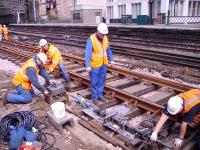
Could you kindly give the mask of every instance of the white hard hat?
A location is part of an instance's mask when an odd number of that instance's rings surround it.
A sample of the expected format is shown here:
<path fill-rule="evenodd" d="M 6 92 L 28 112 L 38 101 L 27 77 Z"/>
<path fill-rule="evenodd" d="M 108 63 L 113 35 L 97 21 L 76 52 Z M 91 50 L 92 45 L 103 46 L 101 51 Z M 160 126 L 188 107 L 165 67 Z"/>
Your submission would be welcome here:
<path fill-rule="evenodd" d="M 103 34 L 108 34 L 108 28 L 106 24 L 104 23 L 100 23 L 97 28 L 98 31 Z"/>
<path fill-rule="evenodd" d="M 47 58 L 46 54 L 42 53 L 38 53 L 37 56 L 42 62 L 44 64 L 46 64 Z"/>
<path fill-rule="evenodd" d="M 167 110 L 170 114 L 174 115 L 178 113 L 183 107 L 183 99 L 181 97 L 177 96 L 174 96 L 170 98 L 167 104 Z"/>
<path fill-rule="evenodd" d="M 41 47 L 47 44 L 47 41 L 45 39 L 41 39 L 39 42 L 39 46 Z"/>

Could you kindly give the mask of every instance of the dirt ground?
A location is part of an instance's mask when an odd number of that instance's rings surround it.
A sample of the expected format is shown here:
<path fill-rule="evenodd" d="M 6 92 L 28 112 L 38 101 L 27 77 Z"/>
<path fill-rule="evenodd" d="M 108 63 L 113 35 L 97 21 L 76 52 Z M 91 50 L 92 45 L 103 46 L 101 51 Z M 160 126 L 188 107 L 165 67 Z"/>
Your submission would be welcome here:
<path fill-rule="evenodd" d="M 63 133 L 61 135 L 48 121 L 46 112 L 51 110 L 50 105 L 49 105 L 45 102 L 43 97 L 42 95 L 38 95 L 34 98 L 32 103 L 28 104 L 8 104 L 5 106 L 3 106 L 2 99 L 2 94 L 6 91 L 14 91 L 15 89 L 14 87 L 10 87 L 10 85 L 7 86 L 9 87 L 3 86 L 0 87 L 0 98 L 1 96 L 0 105 L 0 118 L 2 118 L 6 115 L 17 111 L 30 111 L 35 110 L 37 111 L 33 111 L 34 115 L 36 116 L 38 121 L 42 121 L 44 123 L 48 125 L 48 126 L 45 130 L 45 132 L 53 134 L 55 137 L 56 141 L 55 145 L 50 149 L 55 150 L 92 150 L 96 149 L 101 150 L 121 150 L 121 148 L 117 147 L 115 147 L 107 142 L 98 137 L 97 135 L 91 132 L 79 124 L 78 123 L 78 117 L 68 113 L 68 114 L 73 116 L 73 119 L 75 123 L 74 127 L 67 126 L 63 129 Z M 1 67 L 0 74 L 0 84 L 7 80 L 11 81 L 12 78 L 14 74 L 18 69 L 18 66 L 6 60 L 4 60 L 0 59 L 0 69 Z M 5 144 L 0 144 L 0 150 L 7 150 L 9 145 Z M 48 140 L 48 142 L 50 145 L 53 141 L 52 137 L 47 136 Z"/>

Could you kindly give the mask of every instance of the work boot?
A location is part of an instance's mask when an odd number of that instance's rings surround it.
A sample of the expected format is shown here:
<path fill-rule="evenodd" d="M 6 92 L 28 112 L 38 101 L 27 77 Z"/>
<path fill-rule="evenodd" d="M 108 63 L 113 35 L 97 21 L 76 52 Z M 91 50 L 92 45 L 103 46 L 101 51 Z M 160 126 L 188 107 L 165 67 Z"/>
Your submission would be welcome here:
<path fill-rule="evenodd" d="M 4 106 L 8 103 L 7 98 L 8 92 L 4 92 L 6 93 L 3 93 L 3 104 Z"/>
<path fill-rule="evenodd" d="M 94 105 L 99 105 L 99 103 L 100 105 L 99 100 L 93 100 Z"/>
<path fill-rule="evenodd" d="M 98 99 L 102 102 L 107 102 L 108 100 L 104 97 L 102 97 Z"/>
<path fill-rule="evenodd" d="M 65 84 L 65 88 L 67 91 L 70 87 L 70 79 L 68 78 L 69 79 L 65 80 L 66 86 Z"/>

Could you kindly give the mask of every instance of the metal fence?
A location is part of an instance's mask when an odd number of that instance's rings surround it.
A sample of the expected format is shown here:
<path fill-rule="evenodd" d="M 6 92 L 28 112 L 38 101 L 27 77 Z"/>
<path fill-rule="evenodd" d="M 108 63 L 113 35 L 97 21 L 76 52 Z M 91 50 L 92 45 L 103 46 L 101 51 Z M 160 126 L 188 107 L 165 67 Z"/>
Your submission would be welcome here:
<path fill-rule="evenodd" d="M 166 23 L 171 24 L 200 24 L 200 16 L 169 16 L 169 18 L 166 17 Z"/>

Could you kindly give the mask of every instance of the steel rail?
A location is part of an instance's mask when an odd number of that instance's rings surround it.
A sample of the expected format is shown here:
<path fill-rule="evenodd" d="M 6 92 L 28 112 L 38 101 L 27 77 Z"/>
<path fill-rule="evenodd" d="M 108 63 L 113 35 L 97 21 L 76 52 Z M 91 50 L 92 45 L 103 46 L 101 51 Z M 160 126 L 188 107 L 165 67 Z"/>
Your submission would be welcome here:
<path fill-rule="evenodd" d="M 130 77 L 139 79 L 143 79 L 144 80 L 160 86 L 168 87 L 179 92 L 184 92 L 196 87 L 188 86 L 187 86 L 183 84 L 171 81 L 166 79 L 160 78 L 155 77 L 139 73 L 135 71 L 130 71 L 129 69 L 121 68 L 123 67 L 112 66 L 114 67 L 108 66 L 108 70 L 111 72 L 115 72 L 121 75 L 127 76 Z M 84 58 L 83 58 L 76 56 L 68 54 L 62 54 L 63 58 L 74 62 L 74 61 L 78 63 L 83 65 L 84 63 Z M 32 46 L 32 49 L 35 53 L 37 50 L 38 49 L 34 49 Z M 25 48 L 29 49 L 27 48 L 30 48 L 26 46 Z M 15 45 L 17 45 L 16 43 Z"/>

